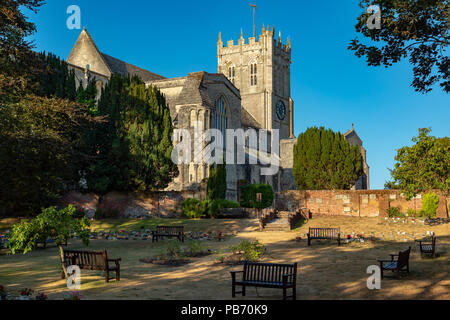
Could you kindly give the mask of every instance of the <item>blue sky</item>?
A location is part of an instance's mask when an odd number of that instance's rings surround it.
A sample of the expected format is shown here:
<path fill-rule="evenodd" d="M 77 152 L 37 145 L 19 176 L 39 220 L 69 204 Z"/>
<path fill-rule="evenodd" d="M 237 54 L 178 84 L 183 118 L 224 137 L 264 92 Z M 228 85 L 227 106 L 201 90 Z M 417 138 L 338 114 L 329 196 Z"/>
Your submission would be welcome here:
<path fill-rule="evenodd" d="M 418 128 L 432 127 L 434 136 L 449 136 L 450 96 L 437 88 L 432 93 L 425 95 L 417 93 L 410 87 L 412 72 L 406 61 L 388 69 L 368 67 L 363 59 L 356 58 L 347 48 L 349 41 L 357 36 L 353 28 L 361 11 L 358 0 L 334 1 L 284 1 L 252 0 L 258 7 L 256 17 L 257 33 L 261 30 L 262 24 L 274 26 L 277 34 L 281 31 L 283 42 L 290 36 L 292 45 L 291 93 L 295 103 L 295 130 L 296 136 L 310 126 L 322 126 L 343 132 L 351 128 L 353 123 L 367 150 L 371 189 L 382 189 L 385 181 L 389 179 L 389 168 L 393 167 L 396 150 L 406 145 L 411 145 L 411 138 L 417 134 Z M 60 0 L 48 2 L 37 15 L 26 12 L 37 27 L 37 33 L 32 36 L 39 51 L 50 51 L 66 59 L 81 30 L 70 30 L 66 28 L 67 6 L 74 4 L 81 8 L 82 25 L 86 27 L 101 51 L 110 55 L 167 77 L 185 76 L 188 72 L 200 71 L 217 72 L 216 47 L 218 32 L 222 32 L 223 41 L 239 39 L 241 27 L 246 38 L 253 35 L 253 18 L 249 0 L 209 1 L 205 0 L 189 1 L 174 0 L 166 1 L 131 0 L 127 1 L 101 0 Z"/>

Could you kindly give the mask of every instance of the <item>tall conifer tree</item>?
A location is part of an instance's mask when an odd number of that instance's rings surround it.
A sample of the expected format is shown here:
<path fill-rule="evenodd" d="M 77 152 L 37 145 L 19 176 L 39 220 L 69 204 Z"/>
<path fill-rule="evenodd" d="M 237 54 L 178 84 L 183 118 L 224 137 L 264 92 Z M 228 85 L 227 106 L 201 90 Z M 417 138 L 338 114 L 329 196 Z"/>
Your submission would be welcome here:
<path fill-rule="evenodd" d="M 316 127 L 308 129 L 298 137 L 297 145 L 294 148 L 294 162 L 293 169 L 296 182 L 299 189 L 319 190 L 340 189 L 346 190 L 351 188 L 363 173 L 362 164 L 362 157 L 360 152 L 358 146 L 351 146 L 340 133 L 335 133 L 331 130 L 327 130 L 323 127 L 319 128 Z"/>

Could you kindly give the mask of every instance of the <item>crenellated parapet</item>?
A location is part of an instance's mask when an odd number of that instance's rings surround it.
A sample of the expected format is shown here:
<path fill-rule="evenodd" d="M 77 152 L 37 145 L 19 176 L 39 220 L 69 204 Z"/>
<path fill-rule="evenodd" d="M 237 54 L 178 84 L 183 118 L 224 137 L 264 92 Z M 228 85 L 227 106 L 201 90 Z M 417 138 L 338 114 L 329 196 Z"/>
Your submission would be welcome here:
<path fill-rule="evenodd" d="M 250 37 L 246 40 L 243 36 L 242 28 L 240 37 L 237 41 L 237 43 L 232 39 L 225 42 L 223 41 L 221 31 L 219 34 L 217 46 L 218 48 L 218 56 L 241 52 L 245 52 L 264 49 L 273 51 L 277 54 L 290 59 L 291 53 L 291 42 L 288 36 L 287 41 L 284 45 L 281 38 L 281 32 L 278 33 L 278 37 L 277 38 L 274 26 L 266 28 L 263 24 L 262 30 L 260 35 L 256 37 Z"/>

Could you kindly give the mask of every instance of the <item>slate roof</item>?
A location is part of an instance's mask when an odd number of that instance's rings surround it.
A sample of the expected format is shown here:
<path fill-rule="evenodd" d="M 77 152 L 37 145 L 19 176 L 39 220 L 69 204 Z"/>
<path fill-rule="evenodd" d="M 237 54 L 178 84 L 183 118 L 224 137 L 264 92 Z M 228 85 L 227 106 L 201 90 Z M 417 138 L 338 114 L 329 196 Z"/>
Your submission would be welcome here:
<path fill-rule="evenodd" d="M 105 62 L 109 67 L 112 72 L 127 76 L 129 75 L 133 76 L 137 76 L 141 78 L 145 82 L 156 80 L 165 79 L 164 77 L 146 70 L 130 64 L 115 58 L 101 52 L 101 54 Z"/>
<path fill-rule="evenodd" d="M 242 126 L 251 127 L 253 128 L 258 129 L 262 128 L 260 124 L 258 122 L 245 108 L 241 108 L 241 120 Z"/>
<path fill-rule="evenodd" d="M 205 72 L 197 72 L 195 73 L 190 73 L 187 78 L 183 88 L 180 94 L 177 99 L 177 104 L 189 105 L 190 104 L 200 104 L 208 106 L 213 106 L 213 104 L 208 94 L 207 95 L 206 87 L 203 86 L 202 83 Z"/>

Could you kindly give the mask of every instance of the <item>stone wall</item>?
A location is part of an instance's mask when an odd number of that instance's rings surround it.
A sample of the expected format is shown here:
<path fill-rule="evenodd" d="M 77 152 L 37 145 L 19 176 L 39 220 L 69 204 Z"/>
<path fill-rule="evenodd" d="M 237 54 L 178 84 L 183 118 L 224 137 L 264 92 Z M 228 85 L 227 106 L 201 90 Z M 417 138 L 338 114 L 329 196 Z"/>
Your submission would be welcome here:
<path fill-rule="evenodd" d="M 304 207 L 309 209 L 313 214 L 364 217 L 383 217 L 387 216 L 386 210 L 390 207 L 398 207 L 402 213 L 406 213 L 408 208 L 418 211 L 422 209 L 422 199 L 423 195 L 419 195 L 413 199 L 407 200 L 400 190 L 354 190 L 348 191 L 336 190 L 316 191 L 292 190 L 275 194 L 275 208 L 280 211 L 292 211 L 299 207 Z M 441 191 L 435 191 L 439 198 L 439 206 L 437 210 L 437 217 L 444 218 L 448 218 L 447 207 L 450 202 L 450 198 L 445 198 Z"/>
<path fill-rule="evenodd" d="M 70 204 L 74 205 L 79 208 L 82 208 L 89 212 L 95 213 L 100 206 L 106 208 L 116 208 L 119 212 L 119 217 L 128 218 L 145 218 L 156 217 L 169 218 L 181 216 L 181 204 L 187 198 L 193 198 L 204 199 L 205 195 L 204 191 L 186 191 L 184 192 L 165 192 L 150 194 L 129 194 L 117 192 L 111 192 L 101 197 L 94 194 L 83 194 L 76 192 L 72 192 L 65 195 L 60 202 L 61 206 L 66 206 Z"/>

